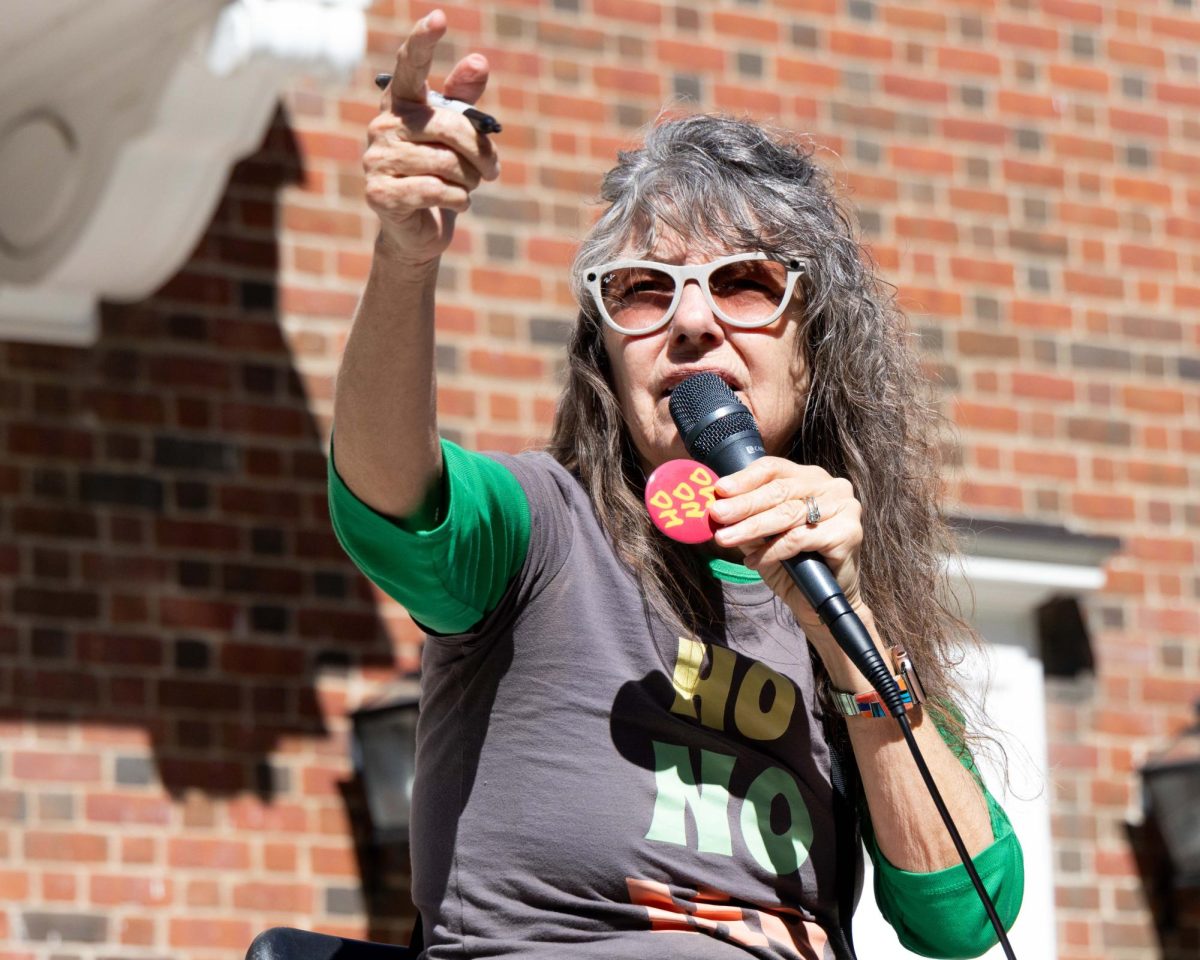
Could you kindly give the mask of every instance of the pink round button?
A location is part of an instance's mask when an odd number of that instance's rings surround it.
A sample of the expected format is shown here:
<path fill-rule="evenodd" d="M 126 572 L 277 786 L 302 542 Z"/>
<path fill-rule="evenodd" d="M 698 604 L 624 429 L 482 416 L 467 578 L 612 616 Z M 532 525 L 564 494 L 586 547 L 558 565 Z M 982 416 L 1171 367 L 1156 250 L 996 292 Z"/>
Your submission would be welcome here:
<path fill-rule="evenodd" d="M 675 459 L 664 463 L 652 472 L 646 483 L 645 501 L 655 526 L 667 536 L 680 542 L 692 544 L 704 542 L 712 538 L 715 531 L 707 509 L 716 497 L 713 488 L 718 479 L 714 472 L 698 462 L 688 459 Z"/>

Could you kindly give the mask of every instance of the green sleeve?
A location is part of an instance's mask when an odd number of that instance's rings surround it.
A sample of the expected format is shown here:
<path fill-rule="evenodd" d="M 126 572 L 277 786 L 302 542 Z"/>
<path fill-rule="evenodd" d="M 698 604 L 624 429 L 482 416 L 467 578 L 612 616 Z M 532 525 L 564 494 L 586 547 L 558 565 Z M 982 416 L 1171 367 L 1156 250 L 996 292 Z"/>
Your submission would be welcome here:
<path fill-rule="evenodd" d="M 529 544 L 530 520 L 528 501 L 515 476 L 502 464 L 443 440 L 443 489 L 434 493 L 441 504 L 441 519 L 395 518 L 379 513 L 357 498 L 338 475 L 332 450 L 329 460 L 328 487 L 330 513 L 337 538 L 357 566 L 383 591 L 403 605 L 422 626 L 439 634 L 468 632 L 498 605 L 507 587 L 524 563 Z"/>
<path fill-rule="evenodd" d="M 928 873 L 903 871 L 890 864 L 878 848 L 868 817 L 863 818 L 864 841 L 875 868 L 874 891 L 880 911 L 896 932 L 900 942 L 907 950 L 931 958 L 968 958 L 980 956 L 999 941 L 963 864 Z M 1006 930 L 1012 927 L 1023 899 L 1024 873 L 1022 850 L 1005 812 L 984 787 L 994 840 L 972 860 Z M 979 779 L 969 752 L 952 742 L 947 731 L 939 725 L 939 730 L 963 763 Z"/>

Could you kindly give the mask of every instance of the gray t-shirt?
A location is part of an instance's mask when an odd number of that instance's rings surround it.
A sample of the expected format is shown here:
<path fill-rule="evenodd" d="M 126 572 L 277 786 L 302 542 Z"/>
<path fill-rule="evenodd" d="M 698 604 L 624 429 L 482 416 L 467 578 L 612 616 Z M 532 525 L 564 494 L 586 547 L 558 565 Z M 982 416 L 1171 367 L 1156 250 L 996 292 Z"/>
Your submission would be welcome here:
<path fill-rule="evenodd" d="M 526 561 L 499 605 L 469 634 L 430 637 L 424 648 L 417 780 L 414 786 L 412 837 L 414 900 L 423 914 L 428 957 L 678 958 L 837 958 L 836 856 L 829 753 L 817 711 L 810 649 L 790 613 L 763 583 L 722 584 L 727 626 L 720 637 L 684 637 L 648 610 L 629 571 L 617 560 L 579 482 L 549 456 L 541 453 L 499 458 L 516 476 L 530 504 L 531 528 Z M 857 869 L 858 848 L 843 853 L 842 869 Z"/>

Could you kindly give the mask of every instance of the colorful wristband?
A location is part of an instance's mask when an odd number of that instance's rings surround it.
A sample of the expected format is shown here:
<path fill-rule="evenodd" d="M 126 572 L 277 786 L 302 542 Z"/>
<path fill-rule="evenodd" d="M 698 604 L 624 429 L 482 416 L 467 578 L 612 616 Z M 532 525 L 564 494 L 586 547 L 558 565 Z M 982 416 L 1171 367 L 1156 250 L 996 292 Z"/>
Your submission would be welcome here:
<path fill-rule="evenodd" d="M 906 710 L 910 710 L 926 701 L 926 695 L 914 665 L 903 648 L 898 646 L 890 649 L 893 668 L 896 672 L 894 678 L 901 693 L 901 698 Z M 850 717 L 858 716 L 887 717 L 890 713 L 876 690 L 858 694 L 837 690 L 832 690 L 834 703 L 840 714 Z"/>

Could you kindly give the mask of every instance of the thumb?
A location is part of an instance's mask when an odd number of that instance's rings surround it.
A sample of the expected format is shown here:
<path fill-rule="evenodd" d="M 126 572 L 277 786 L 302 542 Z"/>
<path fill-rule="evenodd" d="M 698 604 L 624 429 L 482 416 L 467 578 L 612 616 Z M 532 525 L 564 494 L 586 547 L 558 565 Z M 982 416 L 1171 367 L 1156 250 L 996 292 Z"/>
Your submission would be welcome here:
<path fill-rule="evenodd" d="M 474 104 L 484 92 L 489 76 L 490 66 L 487 60 L 482 54 L 472 53 L 460 60 L 448 74 L 441 92 L 448 98 Z"/>

